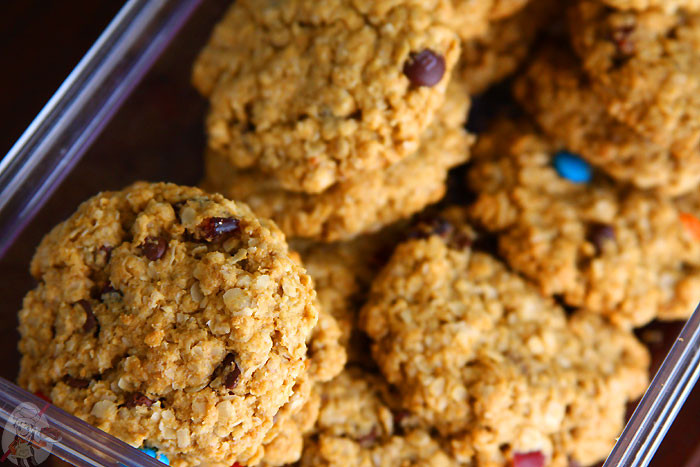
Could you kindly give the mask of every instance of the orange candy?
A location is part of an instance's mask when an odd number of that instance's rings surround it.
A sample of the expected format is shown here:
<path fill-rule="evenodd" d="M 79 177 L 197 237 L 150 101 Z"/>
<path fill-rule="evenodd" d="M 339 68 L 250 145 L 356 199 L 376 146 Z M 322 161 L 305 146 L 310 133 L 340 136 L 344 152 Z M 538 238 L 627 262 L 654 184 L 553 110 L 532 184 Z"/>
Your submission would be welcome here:
<path fill-rule="evenodd" d="M 684 225 L 687 230 L 691 233 L 696 240 L 700 241 L 700 219 L 699 219 L 691 214 L 683 212 L 681 212 L 679 216 L 681 221 Z"/>

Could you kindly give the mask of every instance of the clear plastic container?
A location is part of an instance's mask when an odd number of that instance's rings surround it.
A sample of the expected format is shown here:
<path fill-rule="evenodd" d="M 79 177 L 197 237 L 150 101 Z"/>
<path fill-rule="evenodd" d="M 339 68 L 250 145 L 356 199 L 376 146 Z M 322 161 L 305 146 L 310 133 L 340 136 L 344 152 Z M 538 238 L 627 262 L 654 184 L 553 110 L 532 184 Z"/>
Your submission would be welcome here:
<path fill-rule="evenodd" d="M 61 432 L 61 440 L 52 444 L 52 453 L 79 466 L 157 465 L 155 460 L 12 385 L 18 371 L 17 316 L 23 295 L 34 285 L 27 269 L 35 247 L 51 227 L 71 214 L 80 202 L 102 190 L 118 189 L 135 180 L 164 180 L 182 184 L 197 184 L 202 174 L 203 126 L 206 104 L 189 85 L 191 64 L 215 23 L 230 2 L 225 0 L 152 0 L 130 0 L 9 153 L 0 163 L 0 252 L 5 253 L 0 262 L 0 301 L 2 308 L 0 378 L 0 420 L 3 426 L 20 404 L 27 401 L 38 407 L 47 423 Z M 676 344 L 626 429 L 606 465 L 643 465 L 668 466 L 700 466 L 700 388 L 689 391 L 700 370 L 700 315 L 698 311 L 678 339 L 683 323 L 651 324 L 637 333 L 650 346 L 654 359 L 652 371 L 656 372 L 672 345 Z M 677 418 L 654 458 L 650 459 L 673 418 Z M 164 52 L 149 72 L 145 72 L 164 48 Z M 689 399 L 678 415 L 680 404 L 690 392 Z"/>

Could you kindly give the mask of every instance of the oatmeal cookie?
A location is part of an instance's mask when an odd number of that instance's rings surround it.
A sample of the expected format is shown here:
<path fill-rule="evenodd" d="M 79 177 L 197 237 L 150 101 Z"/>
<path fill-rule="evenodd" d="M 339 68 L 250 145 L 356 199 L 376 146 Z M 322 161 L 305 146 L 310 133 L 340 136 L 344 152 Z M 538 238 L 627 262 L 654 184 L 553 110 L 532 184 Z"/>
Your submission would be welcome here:
<path fill-rule="evenodd" d="M 502 80 L 515 71 L 525 60 L 540 30 L 554 17 L 559 5 L 558 0 L 531 0 L 525 8 L 513 15 L 490 23 L 486 33 L 476 38 L 463 42 L 460 60 L 457 68 L 460 78 L 467 86 L 471 94 L 477 94 L 483 92 L 491 85 Z"/>
<path fill-rule="evenodd" d="M 426 237 L 419 237 L 402 243 L 372 285 L 370 295 L 360 317 L 360 324 L 373 341 L 372 352 L 383 374 L 400 394 L 399 404 L 448 440 L 456 460 L 474 465 L 503 465 L 529 453 L 543 457 L 546 465 L 568 465 L 569 459 L 588 466 L 607 455 L 622 427 L 626 402 L 639 396 L 647 386 L 648 352 L 632 333 L 606 323 L 599 315 L 579 312 L 568 318 L 563 309 L 490 255 L 472 250 L 476 237 L 463 220 L 466 214 L 458 210 L 445 213 L 443 228 Z"/>
<path fill-rule="evenodd" d="M 568 10 L 572 43 L 592 84 L 592 88 L 604 103 L 609 114 L 641 135 L 659 145 L 680 152 L 694 151 L 700 143 L 700 13 L 692 14 L 684 12 L 666 13 L 653 9 L 639 12 L 629 11 L 624 12 L 612 10 L 596 0 L 578 0 Z"/>
<path fill-rule="evenodd" d="M 311 278 L 289 255 L 284 236 L 272 222 L 256 218 L 248 207 L 193 188 L 140 182 L 118 192 L 103 192 L 83 203 L 69 219 L 55 227 L 42 241 L 31 263 L 31 272 L 39 284 L 26 295 L 19 317 L 21 364 L 19 383 L 28 389 L 48 395 L 54 404 L 136 447 L 145 446 L 166 454 L 174 467 L 213 463 L 255 464 L 265 453 L 262 444 L 282 406 L 295 400 L 294 386 L 310 376 L 306 344 L 318 319 Z"/>
<path fill-rule="evenodd" d="M 628 10 L 632 9 L 637 10 L 646 10 L 654 8 L 661 9 L 667 12 L 673 12 L 679 9 L 684 9 L 690 11 L 696 11 L 700 10 L 700 1 L 696 0 L 601 0 L 606 4 L 614 8 L 624 10 Z"/>
<path fill-rule="evenodd" d="M 563 148 L 547 139 L 528 125 L 513 123 L 503 119 L 479 139 L 475 164 L 470 168 L 468 184 L 477 194 L 477 199 L 470 209 L 471 218 L 499 237 L 499 251 L 511 267 L 533 280 L 545 295 L 557 295 L 569 305 L 603 314 L 617 324 L 640 326 L 654 319 L 679 319 L 691 315 L 700 295 L 700 239 L 684 226 L 683 215 L 700 215 L 700 209 L 694 206 L 681 207 L 678 202 L 628 186 L 620 186 L 601 173 L 595 174 L 589 183 L 573 183 L 560 175 L 553 163 Z"/>
<path fill-rule="evenodd" d="M 448 169 L 467 161 L 472 138 L 463 128 L 470 101 L 463 85 L 451 84 L 446 101 L 438 111 L 435 120 L 422 136 L 420 147 L 416 153 L 387 168 L 364 174 L 336 184 L 319 194 L 296 193 L 285 190 L 279 182 L 257 169 L 237 170 L 226 156 L 210 150 L 206 156 L 206 178 L 203 185 L 207 190 L 220 192 L 230 198 L 248 203 L 257 215 L 274 220 L 288 237 L 308 237 L 324 241 L 346 240 L 360 233 L 375 231 L 386 225 L 411 215 L 444 197 Z"/>
<path fill-rule="evenodd" d="M 238 0 L 217 27 L 194 67 L 193 82 L 199 91 L 210 98 L 211 108 L 206 123 L 210 147 L 225 154 L 237 168 L 249 168 L 254 166 L 279 180 L 282 187 L 289 190 L 318 193 L 361 172 L 382 169 L 415 152 L 421 136 L 444 101 L 447 82 L 459 55 L 459 37 L 421 2 L 410 0 L 353 1 L 335 0 L 320 3 L 312 0 Z"/>
<path fill-rule="evenodd" d="M 292 241 L 290 246 L 299 252 L 308 273 L 312 277 L 321 309 L 320 320 L 324 312 L 328 312 L 337 322 L 340 329 L 339 341 L 347 350 L 348 360 L 357 363 L 370 363 L 371 358 L 365 341 L 357 328 L 357 317 L 360 308 L 364 302 L 371 282 L 378 271 L 391 254 L 391 250 L 402 233 L 403 226 L 392 226 L 374 234 L 360 236 L 349 242 L 339 242 L 323 244 L 300 240 Z"/>
<path fill-rule="evenodd" d="M 382 377 L 351 366 L 338 377 L 323 387 L 323 397 L 315 435 L 308 439 L 301 462 L 301 466 L 368 466 L 387 467 L 400 466 L 404 467 L 417 466 L 445 467 L 458 465 L 426 430 L 404 426 L 407 419 L 404 412 L 393 410 L 387 402 L 387 387 Z"/>
<path fill-rule="evenodd" d="M 529 65 L 526 71 L 515 83 L 514 94 L 526 110 L 531 113 L 547 134 L 563 142 L 569 150 L 574 151 L 621 182 L 632 183 L 640 188 L 653 189 L 665 195 L 676 195 L 693 190 L 700 182 L 700 145 L 693 147 L 667 147 L 654 142 L 631 127 L 611 116 L 599 95 L 593 90 L 588 76 L 584 73 L 571 53 L 561 48 L 548 47 L 541 50 Z"/>
<path fill-rule="evenodd" d="M 320 307 L 317 323 L 307 344 L 308 351 L 309 369 L 294 387 L 292 397 L 278 412 L 272 427 L 266 436 L 264 444 L 264 454 L 261 466 L 279 466 L 297 462 L 301 456 L 303 444 L 303 436 L 312 429 L 318 416 L 321 384 L 329 381 L 341 372 L 346 362 L 346 351 L 340 340 L 342 334 L 337 322 L 327 310 Z"/>

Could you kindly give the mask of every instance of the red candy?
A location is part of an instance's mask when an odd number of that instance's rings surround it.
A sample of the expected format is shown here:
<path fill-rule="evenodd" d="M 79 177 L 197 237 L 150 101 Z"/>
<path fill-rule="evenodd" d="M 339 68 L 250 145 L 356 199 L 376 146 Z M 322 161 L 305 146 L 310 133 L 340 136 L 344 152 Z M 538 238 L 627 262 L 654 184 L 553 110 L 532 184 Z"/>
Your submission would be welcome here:
<path fill-rule="evenodd" d="M 700 241 L 700 219 L 699 219 L 691 214 L 683 212 L 681 212 L 679 216 L 681 221 L 684 225 L 686 229 L 690 232 L 695 239 Z"/>
<path fill-rule="evenodd" d="M 515 453 L 513 456 L 513 467 L 544 467 L 545 463 L 545 457 L 542 453 L 538 451 L 522 453 Z"/>

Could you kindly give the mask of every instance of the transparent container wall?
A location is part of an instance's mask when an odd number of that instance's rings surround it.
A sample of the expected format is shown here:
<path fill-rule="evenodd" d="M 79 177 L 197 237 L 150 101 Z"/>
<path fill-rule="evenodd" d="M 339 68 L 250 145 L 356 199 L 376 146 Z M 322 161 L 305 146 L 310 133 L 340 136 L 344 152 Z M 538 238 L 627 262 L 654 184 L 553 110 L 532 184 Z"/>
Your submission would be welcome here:
<path fill-rule="evenodd" d="M 46 203 L 0 261 L 0 376 L 12 381 L 16 378 L 19 360 L 17 349 L 17 315 L 23 296 L 34 284 L 28 270 L 32 253 L 44 234 L 54 225 L 72 213 L 80 202 L 100 191 L 121 188 L 134 180 L 169 181 L 182 184 L 197 184 L 202 174 L 202 151 L 204 147 L 203 122 L 206 110 L 206 102 L 196 94 L 189 83 L 191 63 L 206 40 L 210 31 L 229 3 L 222 0 L 205 0 L 197 11 L 82 159 Z M 651 464 L 655 466 L 700 466 L 700 387 L 693 391 Z M 649 346 L 654 355 L 654 373 L 680 330 L 683 323 L 652 324 L 639 331 L 639 335 Z M 73 50 L 67 50 L 64 56 L 69 65 L 76 63 L 82 53 L 90 46 L 88 42 L 78 54 Z M 26 94 L 32 91 L 19 85 L 24 78 L 20 69 L 14 84 Z M 61 79 L 44 91 L 47 99 L 60 83 Z M 53 56 L 50 61 L 65 66 L 60 56 Z M 16 139 L 23 129 L 15 124 L 10 126 L 17 128 Z M 29 99 L 36 103 L 37 99 L 33 93 Z M 32 61 L 27 67 L 37 67 Z M 20 60 L 16 64 L 28 63 Z"/>

